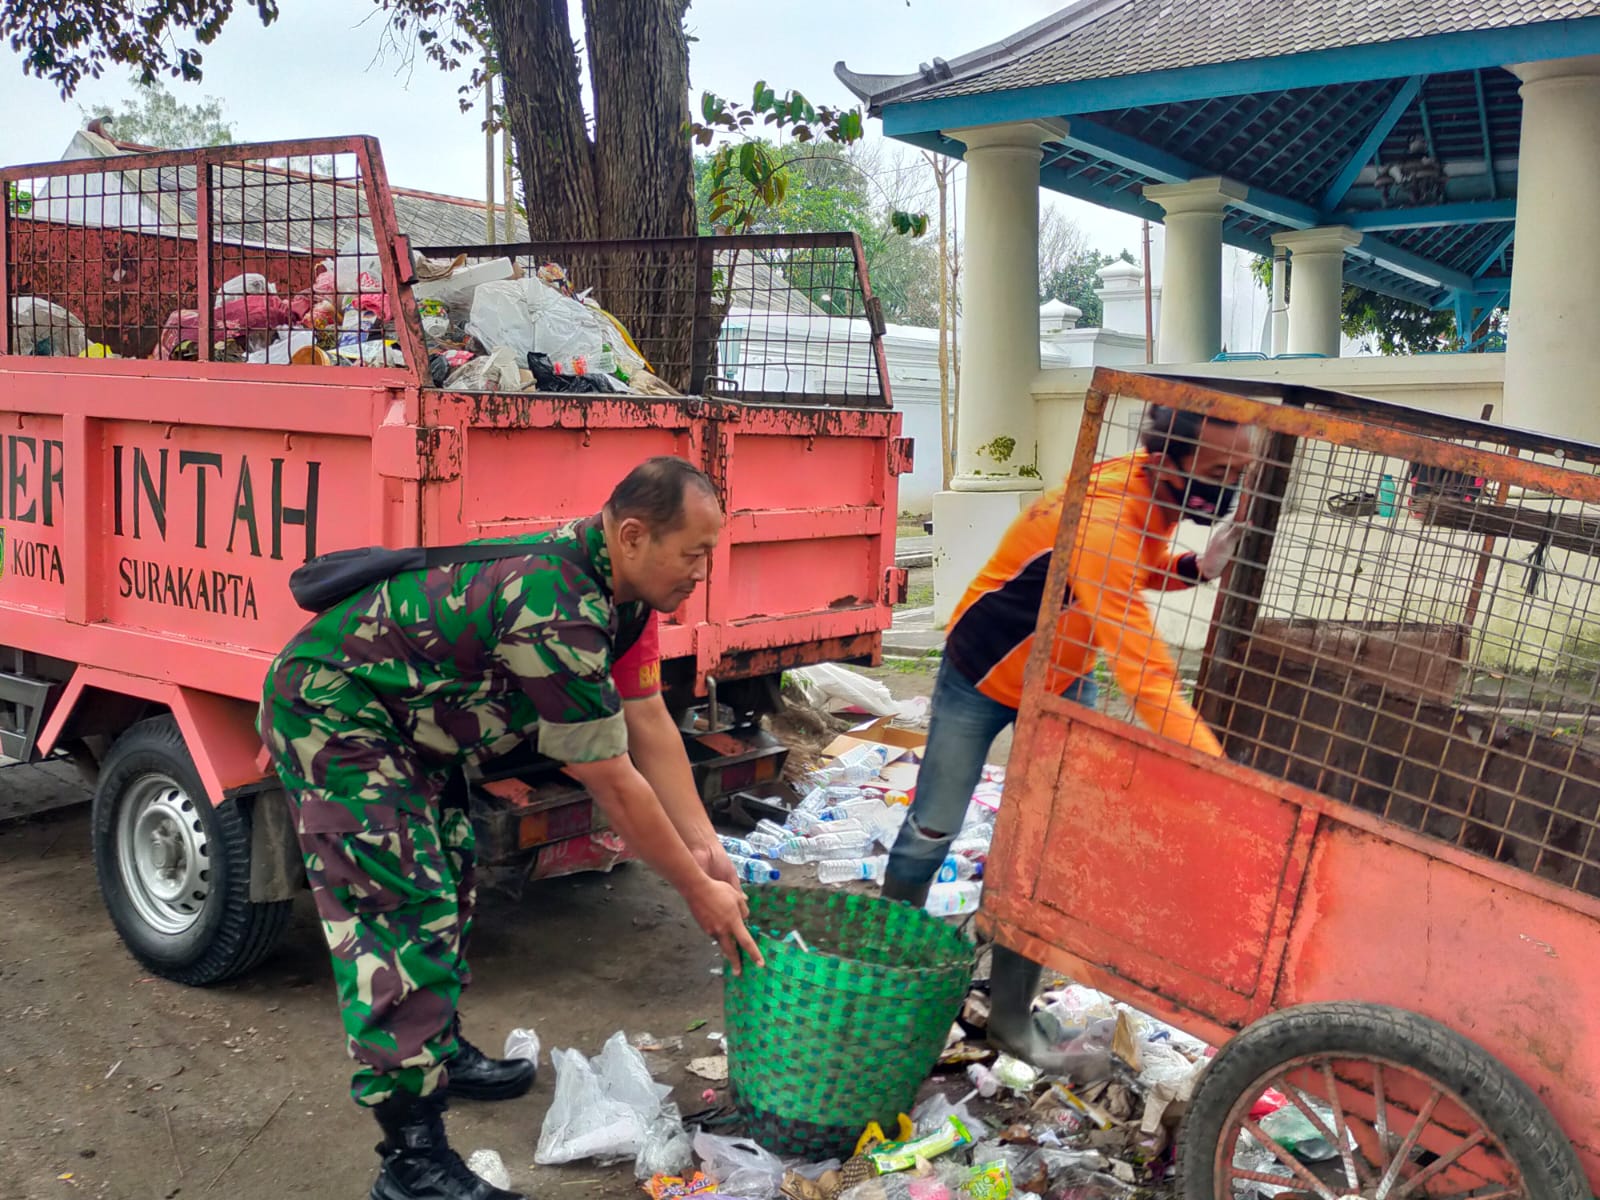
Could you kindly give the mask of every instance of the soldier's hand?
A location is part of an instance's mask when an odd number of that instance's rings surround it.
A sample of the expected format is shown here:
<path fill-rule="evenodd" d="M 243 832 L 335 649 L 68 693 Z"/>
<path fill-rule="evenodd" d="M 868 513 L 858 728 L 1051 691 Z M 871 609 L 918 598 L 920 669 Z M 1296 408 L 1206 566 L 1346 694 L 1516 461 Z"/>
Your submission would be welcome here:
<path fill-rule="evenodd" d="M 727 883 L 703 877 L 703 882 L 685 896 L 696 922 L 717 944 L 728 961 L 734 976 L 742 973 L 741 951 L 758 967 L 765 967 L 764 959 L 744 922 L 745 899 L 740 889 Z"/>
<path fill-rule="evenodd" d="M 722 845 L 718 841 L 710 840 L 692 848 L 691 853 L 700 867 L 711 879 L 727 883 L 739 890 L 742 917 L 747 919 L 749 914 L 748 901 L 743 892 L 740 878 Z"/>

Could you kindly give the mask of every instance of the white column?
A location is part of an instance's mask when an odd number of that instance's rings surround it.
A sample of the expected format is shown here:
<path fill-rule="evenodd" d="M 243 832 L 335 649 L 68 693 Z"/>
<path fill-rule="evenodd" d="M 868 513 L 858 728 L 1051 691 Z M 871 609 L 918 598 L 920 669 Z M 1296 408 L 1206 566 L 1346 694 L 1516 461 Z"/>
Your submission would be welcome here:
<path fill-rule="evenodd" d="M 1341 321 L 1344 255 L 1346 250 L 1360 244 L 1363 235 L 1349 227 L 1333 226 L 1275 234 L 1272 238 L 1273 247 L 1290 252 L 1287 352 L 1295 354 L 1320 354 L 1326 357 L 1339 357 L 1341 350 Z"/>
<path fill-rule="evenodd" d="M 934 496 L 934 619 L 942 626 L 972 579 L 994 551 L 1007 524 L 1038 495 L 1042 485 L 1037 468 L 1037 434 L 1032 389 L 1040 370 L 1040 320 L 1037 290 L 1038 272 L 1039 179 L 1043 143 L 1062 135 L 1062 129 L 1044 122 L 946 131 L 965 145 L 966 182 L 960 344 L 962 384 L 956 433 L 956 471 L 950 490 Z"/>
<path fill-rule="evenodd" d="M 1222 178 L 1207 178 L 1184 183 L 1146 187 L 1143 195 L 1164 209 L 1163 307 L 1155 359 L 1163 363 L 1191 363 L 1211 360 L 1221 349 L 1221 231 L 1225 205 L 1245 197 L 1245 188 Z"/>
<path fill-rule="evenodd" d="M 1039 175 L 1043 142 L 1054 135 L 1046 126 L 1031 123 L 949 131 L 966 145 L 966 188 L 960 352 L 964 386 L 959 411 L 954 491 L 1034 491 L 1040 482 L 1018 472 L 1032 469 L 1036 458 L 1032 387 L 1040 369 L 1037 283 L 1038 273 Z"/>
<path fill-rule="evenodd" d="M 1600 441 L 1600 401 L 1596 400 L 1595 381 L 1600 378 L 1600 56 L 1510 66 L 1524 82 L 1510 322 L 1506 347 L 1505 423 L 1588 441 Z"/>

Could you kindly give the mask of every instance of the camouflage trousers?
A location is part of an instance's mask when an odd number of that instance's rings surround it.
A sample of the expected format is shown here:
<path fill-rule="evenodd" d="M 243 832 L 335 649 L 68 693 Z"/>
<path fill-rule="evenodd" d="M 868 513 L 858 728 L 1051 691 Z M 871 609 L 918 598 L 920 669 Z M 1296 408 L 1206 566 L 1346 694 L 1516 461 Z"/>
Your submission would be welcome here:
<path fill-rule="evenodd" d="M 297 813 L 297 830 L 310 886 L 332 958 L 333 974 L 349 1050 L 357 1065 L 350 1091 L 357 1104 L 370 1107 L 397 1093 L 424 1096 L 440 1087 L 444 1063 L 456 1049 L 454 1020 L 461 991 L 471 979 L 466 957 L 475 899 L 474 838 L 463 787 L 458 795 L 447 772 L 429 770 L 397 736 L 345 732 L 285 742 L 262 729 L 281 779 Z"/>

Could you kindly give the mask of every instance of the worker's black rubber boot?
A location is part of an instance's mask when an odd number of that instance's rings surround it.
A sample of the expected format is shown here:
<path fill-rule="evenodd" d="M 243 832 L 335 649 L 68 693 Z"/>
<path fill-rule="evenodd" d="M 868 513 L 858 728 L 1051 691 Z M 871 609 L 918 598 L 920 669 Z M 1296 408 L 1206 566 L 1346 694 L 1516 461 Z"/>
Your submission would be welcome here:
<path fill-rule="evenodd" d="M 886 876 L 881 888 L 881 896 L 885 899 L 906 902 L 919 909 L 925 907 L 932 882 L 931 878 L 919 884 L 910 883 L 892 876 Z"/>
<path fill-rule="evenodd" d="M 1035 1020 L 1032 1007 L 1043 970 L 1039 964 L 1003 946 L 995 945 L 992 949 L 990 981 L 990 1011 L 987 1039 L 993 1048 L 1046 1070 L 1058 1054 Z"/>
<path fill-rule="evenodd" d="M 373 1109 L 386 1138 L 376 1149 L 383 1159 L 380 1173 L 370 1192 L 370 1200 L 528 1200 L 524 1195 L 496 1188 L 472 1172 L 447 1143 L 443 1122 L 445 1096 L 437 1092 L 422 1099 L 398 1094 Z"/>
<path fill-rule="evenodd" d="M 517 1098 L 527 1093 L 535 1081 L 537 1065 L 524 1059 L 496 1059 L 490 1057 L 462 1037 L 459 1016 L 454 1027 L 458 1045 L 457 1053 L 445 1062 L 446 1088 L 451 1097 L 472 1100 L 493 1101 Z"/>

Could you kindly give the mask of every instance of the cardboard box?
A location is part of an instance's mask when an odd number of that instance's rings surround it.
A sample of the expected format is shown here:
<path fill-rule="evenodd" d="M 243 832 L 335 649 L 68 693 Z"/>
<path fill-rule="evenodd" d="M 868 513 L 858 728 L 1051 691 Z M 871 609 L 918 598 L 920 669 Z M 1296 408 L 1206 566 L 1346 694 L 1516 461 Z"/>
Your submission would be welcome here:
<path fill-rule="evenodd" d="M 914 731 L 890 727 L 890 718 L 885 717 L 865 723 L 838 737 L 821 751 L 824 760 L 832 759 L 863 743 L 885 747 L 889 753 L 888 761 L 891 765 L 902 761 L 919 762 L 927 740 L 926 734 Z"/>

